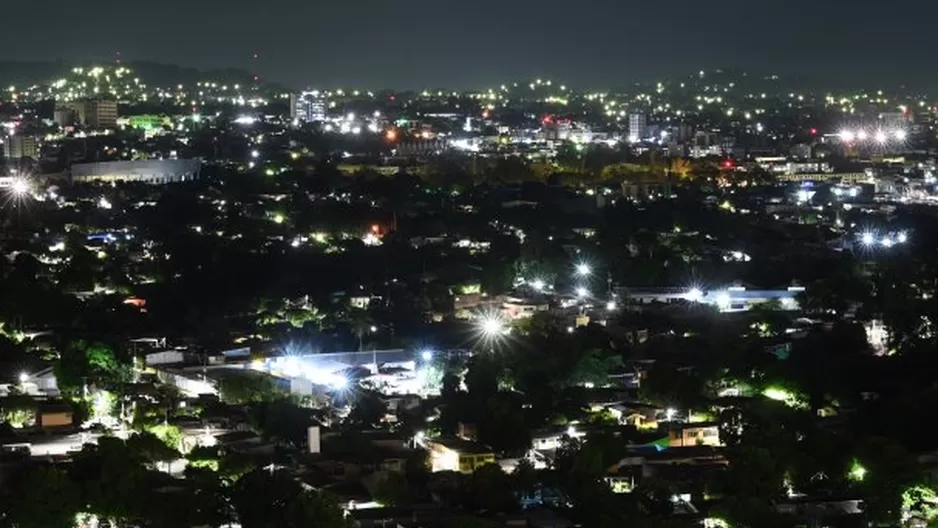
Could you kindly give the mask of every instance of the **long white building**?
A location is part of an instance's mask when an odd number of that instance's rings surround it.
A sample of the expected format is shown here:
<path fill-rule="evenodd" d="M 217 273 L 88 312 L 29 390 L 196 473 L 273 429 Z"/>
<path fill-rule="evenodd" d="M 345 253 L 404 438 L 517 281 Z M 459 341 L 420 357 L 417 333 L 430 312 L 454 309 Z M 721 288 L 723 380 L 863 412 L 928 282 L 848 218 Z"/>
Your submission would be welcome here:
<path fill-rule="evenodd" d="M 168 159 L 162 160 L 119 161 L 75 164 L 71 166 L 71 182 L 105 182 L 109 183 L 124 182 L 139 182 L 151 184 L 165 184 L 175 182 L 190 181 L 198 178 L 201 170 L 201 160 L 195 159 Z"/>

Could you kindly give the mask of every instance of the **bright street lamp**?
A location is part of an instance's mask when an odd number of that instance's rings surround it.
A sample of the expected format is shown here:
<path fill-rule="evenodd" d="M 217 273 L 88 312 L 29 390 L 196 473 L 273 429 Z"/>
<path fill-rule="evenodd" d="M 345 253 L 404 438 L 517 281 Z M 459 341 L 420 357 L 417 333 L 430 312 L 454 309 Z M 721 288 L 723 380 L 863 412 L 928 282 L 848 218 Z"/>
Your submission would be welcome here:
<path fill-rule="evenodd" d="M 30 188 L 28 181 L 22 178 L 17 178 L 12 181 L 10 186 L 10 190 L 14 196 L 19 197 L 23 197 L 29 192 Z"/>
<path fill-rule="evenodd" d="M 492 315 L 484 317 L 480 324 L 479 328 L 484 338 L 489 339 L 493 339 L 504 334 L 505 330 L 505 326 L 504 323 L 500 317 Z"/>
<path fill-rule="evenodd" d="M 870 232 L 865 232 L 861 234 L 861 241 L 863 245 L 867 246 L 871 246 L 875 241 L 874 235 Z"/>
<path fill-rule="evenodd" d="M 29 379 L 29 375 L 25 372 L 21 372 L 18 377 L 19 383 L 21 384 L 26 383 Z"/>
<path fill-rule="evenodd" d="M 696 287 L 692 287 L 685 295 L 685 299 L 692 302 L 699 302 L 703 299 L 703 294 L 702 290 Z"/>
<path fill-rule="evenodd" d="M 584 277 L 590 275 L 592 271 L 591 267 L 585 263 L 579 263 L 576 267 L 576 271 L 577 275 Z"/>
<path fill-rule="evenodd" d="M 421 352 L 421 358 L 425 361 L 431 361 L 433 357 L 433 353 L 430 349 L 426 349 Z"/>
<path fill-rule="evenodd" d="M 730 308 L 732 301 L 728 292 L 722 292 L 716 296 L 716 303 L 719 309 L 722 311 L 728 310 Z"/>

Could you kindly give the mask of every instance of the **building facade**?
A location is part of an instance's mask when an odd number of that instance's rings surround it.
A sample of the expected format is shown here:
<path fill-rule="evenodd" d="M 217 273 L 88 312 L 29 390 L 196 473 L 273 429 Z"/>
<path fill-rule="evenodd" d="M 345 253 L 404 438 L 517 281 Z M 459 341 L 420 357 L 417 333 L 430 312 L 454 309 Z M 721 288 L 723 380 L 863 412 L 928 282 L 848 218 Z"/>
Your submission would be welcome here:
<path fill-rule="evenodd" d="M 629 114 L 629 140 L 634 142 L 642 139 L 645 137 L 647 130 L 647 118 L 644 113 L 634 112 Z"/>
<path fill-rule="evenodd" d="M 117 101 L 104 99 L 88 99 L 77 101 L 59 103 L 55 111 L 55 122 L 62 127 L 68 126 L 76 122 L 90 128 L 101 129 L 116 128 L 119 114 Z"/>
<path fill-rule="evenodd" d="M 4 157 L 9 160 L 20 160 L 25 158 L 38 159 L 39 155 L 39 144 L 37 138 L 30 136 L 14 135 L 7 138 L 3 142 L 3 149 Z"/>
<path fill-rule="evenodd" d="M 318 91 L 313 91 L 291 95 L 291 117 L 300 123 L 321 122 L 326 119 L 326 103 Z"/>
<path fill-rule="evenodd" d="M 71 182 L 105 182 L 109 183 L 124 182 L 138 182 L 152 184 L 163 184 L 193 180 L 198 178 L 201 170 L 201 160 L 195 159 L 186 159 L 182 160 L 155 160 L 121 161 L 77 164 L 71 166 Z"/>

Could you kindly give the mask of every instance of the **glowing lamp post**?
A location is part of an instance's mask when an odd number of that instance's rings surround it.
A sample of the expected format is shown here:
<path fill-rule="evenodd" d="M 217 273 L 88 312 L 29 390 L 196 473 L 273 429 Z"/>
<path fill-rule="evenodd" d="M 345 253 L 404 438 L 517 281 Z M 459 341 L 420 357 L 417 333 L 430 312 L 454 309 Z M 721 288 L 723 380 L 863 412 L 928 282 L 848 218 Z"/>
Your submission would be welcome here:
<path fill-rule="evenodd" d="M 29 183 L 25 179 L 17 178 L 11 183 L 10 190 L 13 196 L 18 197 L 25 197 L 29 193 L 30 189 Z"/>
<path fill-rule="evenodd" d="M 685 299 L 691 302 L 699 303 L 703 298 L 703 292 L 700 288 L 694 287 L 689 290 L 685 295 Z"/>
<path fill-rule="evenodd" d="M 486 315 L 480 322 L 478 326 L 478 330 L 482 340 L 489 345 L 489 351 L 494 352 L 494 344 L 506 334 L 506 327 L 505 323 L 501 317 L 497 315 Z"/>

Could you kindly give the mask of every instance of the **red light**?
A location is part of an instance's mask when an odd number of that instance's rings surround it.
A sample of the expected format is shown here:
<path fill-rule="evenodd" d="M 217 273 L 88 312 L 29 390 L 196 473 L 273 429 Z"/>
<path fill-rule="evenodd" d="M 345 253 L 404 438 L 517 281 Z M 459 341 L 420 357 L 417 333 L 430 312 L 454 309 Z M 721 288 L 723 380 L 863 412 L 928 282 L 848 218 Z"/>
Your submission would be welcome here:
<path fill-rule="evenodd" d="M 391 101 L 395 101 L 396 99 L 395 95 L 390 95 L 389 98 Z"/>
<path fill-rule="evenodd" d="M 375 224 L 371 226 L 371 231 L 376 234 L 379 232 L 380 228 L 380 226 L 376 224 Z"/>
<path fill-rule="evenodd" d="M 810 133 L 812 136 L 817 135 L 817 129 L 815 128 L 811 128 L 810 131 Z"/>
<path fill-rule="evenodd" d="M 482 112 L 482 116 L 484 119 L 488 119 L 489 118 L 489 114 L 488 110 L 486 110 Z"/>
<path fill-rule="evenodd" d="M 551 115 L 547 115 L 543 118 L 542 123 L 542 124 L 546 125 L 550 124 L 553 120 Z"/>
<path fill-rule="evenodd" d="M 733 161 L 731 160 L 725 160 L 723 163 L 723 167 L 727 169 L 729 169 L 733 167 Z"/>

